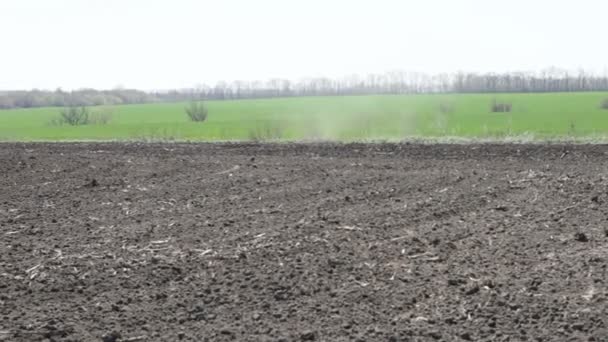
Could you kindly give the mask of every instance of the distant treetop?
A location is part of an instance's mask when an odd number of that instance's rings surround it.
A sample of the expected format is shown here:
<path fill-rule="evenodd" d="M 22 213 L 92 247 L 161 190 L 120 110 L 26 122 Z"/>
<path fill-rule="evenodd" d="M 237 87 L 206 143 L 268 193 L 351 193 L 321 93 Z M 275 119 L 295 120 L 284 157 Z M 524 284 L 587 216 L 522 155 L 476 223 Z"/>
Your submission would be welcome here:
<path fill-rule="evenodd" d="M 608 75 L 601 76 L 580 71 L 574 73 L 553 68 L 539 73 L 514 72 L 510 73 L 459 73 L 430 75 L 419 73 L 397 71 L 380 74 L 371 74 L 363 77 L 354 75 L 337 79 L 321 78 L 311 78 L 294 81 L 283 79 L 273 79 L 266 81 L 247 81 L 219 82 L 214 86 L 200 86 L 196 88 L 175 90 L 160 92 L 146 92 L 138 90 L 120 88 L 109 90 L 82 89 L 68 92 L 58 89 L 54 91 L 35 90 L 25 91 L 8 91 L 0 92 L 0 109 L 41 107 L 86 106 L 192 101 L 309 96 L 329 96 L 391 94 L 460 93 L 509 93 L 608 91 Z"/>

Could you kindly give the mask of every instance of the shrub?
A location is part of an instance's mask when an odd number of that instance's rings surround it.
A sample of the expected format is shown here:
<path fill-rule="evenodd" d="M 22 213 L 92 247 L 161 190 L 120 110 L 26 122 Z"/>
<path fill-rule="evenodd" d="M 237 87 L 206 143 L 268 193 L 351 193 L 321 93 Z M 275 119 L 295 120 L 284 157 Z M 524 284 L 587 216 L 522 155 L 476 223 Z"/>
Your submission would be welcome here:
<path fill-rule="evenodd" d="M 608 110 L 608 98 L 607 98 L 603 100 L 600 106 L 603 109 Z"/>
<path fill-rule="evenodd" d="M 63 124 L 61 119 L 59 116 L 48 121 L 47 125 L 52 126 L 61 126 Z"/>
<path fill-rule="evenodd" d="M 439 107 L 439 112 L 442 114 L 450 114 L 454 112 L 454 108 L 453 104 L 449 103 L 441 103 Z"/>
<path fill-rule="evenodd" d="M 440 133 L 445 134 L 447 130 L 449 119 L 451 115 L 454 111 L 454 107 L 452 103 L 448 103 L 442 102 L 439 106 L 439 110 L 435 118 L 435 127 Z"/>
<path fill-rule="evenodd" d="M 159 127 L 157 128 L 144 128 L 136 130 L 133 135 L 138 140 L 148 142 L 169 142 L 179 140 L 181 139 L 181 133 L 177 130 L 165 127 Z"/>
<path fill-rule="evenodd" d="M 205 122 L 208 116 L 208 110 L 204 102 L 191 102 L 189 106 L 185 108 L 185 110 L 191 122 Z"/>
<path fill-rule="evenodd" d="M 90 113 L 88 108 L 84 106 L 79 107 L 75 106 L 70 106 L 65 108 L 60 111 L 60 116 L 56 122 L 58 124 L 66 124 L 74 126 L 81 125 L 86 125 L 90 123 Z"/>
<path fill-rule="evenodd" d="M 491 108 L 491 112 L 494 113 L 510 113 L 512 110 L 512 104 L 507 102 L 498 102 L 497 100 L 493 100 Z"/>
<path fill-rule="evenodd" d="M 570 122 L 569 133 L 571 135 L 575 135 L 576 133 L 576 127 L 574 122 L 572 121 Z"/>
<path fill-rule="evenodd" d="M 256 127 L 249 130 L 248 135 L 250 141 L 259 142 L 273 140 L 279 140 L 283 138 L 285 131 L 285 127 L 282 123 L 278 122 L 266 122 L 262 125 L 256 125 Z"/>
<path fill-rule="evenodd" d="M 102 108 L 92 113 L 89 118 L 89 122 L 90 124 L 101 125 L 105 125 L 109 123 L 112 119 L 112 110 L 109 108 Z"/>
<path fill-rule="evenodd" d="M 48 124 L 52 126 L 71 125 L 71 126 L 86 125 L 106 125 L 112 120 L 112 110 L 108 108 L 104 108 L 94 111 L 90 111 L 88 107 L 80 106 L 82 107 L 74 106 L 70 106 L 61 110 L 59 116 L 50 120 Z"/>

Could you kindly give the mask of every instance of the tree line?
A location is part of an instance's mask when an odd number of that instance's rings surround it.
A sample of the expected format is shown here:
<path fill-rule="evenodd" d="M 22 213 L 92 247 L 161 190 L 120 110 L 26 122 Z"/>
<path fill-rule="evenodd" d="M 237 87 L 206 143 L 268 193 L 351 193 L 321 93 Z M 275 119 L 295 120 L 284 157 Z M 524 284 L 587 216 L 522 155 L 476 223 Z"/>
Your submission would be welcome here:
<path fill-rule="evenodd" d="M 98 90 L 84 89 L 67 92 L 60 89 L 53 91 L 45 91 L 41 90 L 0 92 L 0 108 L 25 108 L 49 106 L 85 106 L 187 101 L 200 100 L 222 100 L 309 96 L 329 96 L 391 94 L 467 93 L 506 93 L 513 92 L 522 93 L 608 91 L 608 76 L 589 73 L 584 71 L 572 72 L 553 68 L 535 73 L 516 72 L 510 73 L 490 73 L 480 74 L 474 73 L 430 74 L 397 71 L 363 76 L 353 75 L 337 79 L 323 78 L 311 78 L 294 81 L 283 79 L 273 79 L 265 81 L 245 81 L 219 82 L 213 86 L 201 85 L 194 88 L 166 91 L 147 92 L 131 89 Z"/>
<path fill-rule="evenodd" d="M 0 109 L 21 108 L 48 107 L 72 107 L 89 106 L 108 105 L 129 104 L 146 103 L 155 101 L 154 96 L 142 91 L 130 89 L 99 90 L 91 89 L 83 89 L 72 91 L 64 91 L 60 89 L 53 91 L 38 90 L 38 89 L 26 91 L 0 91 Z"/>

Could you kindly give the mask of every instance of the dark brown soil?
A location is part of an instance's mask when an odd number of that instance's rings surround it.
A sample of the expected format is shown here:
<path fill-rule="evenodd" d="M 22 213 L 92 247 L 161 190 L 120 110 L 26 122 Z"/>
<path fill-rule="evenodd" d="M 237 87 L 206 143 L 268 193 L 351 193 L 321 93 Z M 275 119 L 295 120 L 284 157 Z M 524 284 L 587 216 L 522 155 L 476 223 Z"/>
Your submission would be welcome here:
<path fill-rule="evenodd" d="M 195 144 L 0 144 L 0 340 L 13 341 L 414 341 L 438 340 L 537 341 L 605 341 L 608 334 L 607 273 L 608 241 L 608 146 L 470 145 Z"/>

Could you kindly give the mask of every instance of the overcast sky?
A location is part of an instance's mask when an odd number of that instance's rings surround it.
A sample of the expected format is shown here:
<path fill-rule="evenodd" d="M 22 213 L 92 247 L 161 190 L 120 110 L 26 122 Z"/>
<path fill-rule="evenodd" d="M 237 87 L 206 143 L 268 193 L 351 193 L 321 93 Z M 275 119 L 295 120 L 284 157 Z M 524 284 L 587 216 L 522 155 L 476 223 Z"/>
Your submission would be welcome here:
<path fill-rule="evenodd" d="M 119 85 L 143 89 L 161 89 L 190 87 L 200 83 L 214 83 L 219 80 L 284 78 L 295 79 L 308 76 L 337 76 L 396 70 L 428 72 L 538 70 L 550 66 L 604 72 L 608 64 L 607 26 L 608 0 L 267 0 L 0 0 L 0 89 L 57 88 L 69 89 L 82 87 L 111 88 Z"/>

